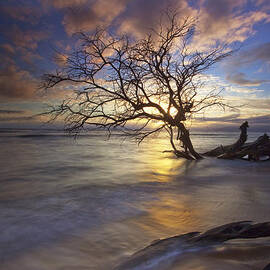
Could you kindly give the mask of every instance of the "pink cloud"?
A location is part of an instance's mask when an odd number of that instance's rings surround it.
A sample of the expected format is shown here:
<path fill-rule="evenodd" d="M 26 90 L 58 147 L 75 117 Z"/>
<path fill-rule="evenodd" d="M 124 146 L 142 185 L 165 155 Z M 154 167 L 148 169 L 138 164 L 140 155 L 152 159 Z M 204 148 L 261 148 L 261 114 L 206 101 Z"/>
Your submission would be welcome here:
<path fill-rule="evenodd" d="M 15 6 L 4 6 L 1 8 L 1 12 L 7 15 L 16 20 L 32 23 L 30 24 L 36 24 L 38 23 L 40 18 L 42 15 L 42 11 L 39 9 L 32 6 L 21 5 L 17 5 Z"/>
<path fill-rule="evenodd" d="M 73 92 L 70 85 L 63 85 L 59 87 L 47 92 L 43 92 L 39 90 L 40 82 L 35 78 L 27 71 L 19 68 L 12 64 L 0 70 L 0 95 L 1 101 L 11 102 L 12 101 L 46 101 L 50 100 L 54 101 L 57 99 L 61 100 L 71 95 Z"/>
<path fill-rule="evenodd" d="M 14 54 L 15 52 L 15 50 L 13 46 L 7 43 L 3 44 L 0 45 L 0 46 L 3 50 L 4 49 L 5 52 L 9 54 Z"/>
<path fill-rule="evenodd" d="M 247 12 L 242 12 L 247 0 L 223 0 L 217 1 L 211 0 L 203 1 L 203 4 L 198 15 L 199 21 L 196 35 L 193 41 L 193 46 L 196 46 L 201 49 L 203 48 L 207 48 L 217 42 L 222 42 L 228 44 L 235 42 L 242 42 L 255 33 L 254 28 L 254 24 L 264 21 L 269 21 L 269 14 L 263 11 L 258 10 Z"/>
<path fill-rule="evenodd" d="M 244 73 L 240 72 L 235 72 L 231 74 L 228 74 L 226 78 L 226 79 L 231 82 L 237 84 L 244 86 L 260 86 L 262 83 L 269 82 L 268 80 L 259 80 L 253 79 L 255 80 L 248 79 L 246 78 Z"/>
<path fill-rule="evenodd" d="M 60 67 L 65 67 L 67 63 L 68 57 L 69 56 L 63 53 L 56 53 L 54 56 L 54 62 Z"/>
<path fill-rule="evenodd" d="M 137 37 L 141 37 L 151 28 L 156 28 L 159 22 L 161 11 L 169 7 L 174 11 L 178 12 L 180 18 L 189 17 L 197 18 L 197 29 L 194 39 L 193 37 L 192 49 L 203 50 L 209 48 L 209 46 L 214 45 L 218 42 L 229 44 L 236 42 L 243 42 L 252 35 L 255 34 L 254 27 L 255 24 L 261 22 L 270 22 L 270 15 L 262 8 L 247 12 L 245 9 L 248 2 L 247 0 L 205 0 L 198 1 L 199 5 L 198 8 L 189 5 L 189 1 L 185 0 L 173 0 L 169 1 L 159 0 L 148 0 L 147 2 L 142 0 L 136 0 L 130 4 L 129 9 L 126 13 L 122 15 L 122 21 L 118 30 L 122 33 L 134 34 Z"/>
<path fill-rule="evenodd" d="M 28 50 L 24 48 L 20 48 L 20 51 L 19 49 L 21 59 L 26 63 L 31 65 L 31 64 L 35 63 L 35 61 L 43 59 L 44 58 L 39 55 L 39 54 L 32 51 Z"/>
<path fill-rule="evenodd" d="M 16 47 L 21 47 L 29 49 L 36 49 L 38 45 L 38 42 L 47 38 L 48 37 L 48 33 L 42 31 L 38 31 L 30 30 L 23 31 L 15 24 L 13 24 L 10 28 L 5 31 L 5 35 L 11 40 Z"/>
<path fill-rule="evenodd" d="M 35 92 L 37 88 L 37 83 L 35 79 L 34 80 L 28 71 L 18 69 L 15 65 L 9 65 L 4 69 L 0 70 L 0 96 L 6 100 L 17 99 L 33 99 L 35 95 Z"/>
<path fill-rule="evenodd" d="M 48 6 L 53 6 L 54 8 L 59 9 L 68 8 L 78 6 L 85 4 L 88 0 L 53 0 L 55 1 L 47 0 L 42 0 L 42 2 L 45 6 L 50 7 Z"/>
<path fill-rule="evenodd" d="M 84 31 L 90 31 L 101 25 L 105 26 L 110 24 L 125 8 L 126 4 L 129 0 L 71 0 L 54 0 L 56 1 L 43 0 L 43 2 L 47 7 L 51 6 L 64 12 L 64 17 L 62 22 L 68 35 L 71 35 L 77 32 Z"/>
<path fill-rule="evenodd" d="M 141 37 L 147 33 L 150 28 L 156 28 L 159 26 L 160 18 L 163 12 L 167 9 L 173 12 L 177 12 L 180 18 L 185 18 L 189 16 L 195 16 L 197 11 L 189 6 L 188 2 L 185 0 L 173 0 L 169 1 L 159 0 L 150 0 L 146 1 L 142 0 L 138 0 L 130 4 L 129 9 L 123 16 L 123 19 L 120 26 L 119 31 L 123 33 L 131 34 L 137 37 Z"/>

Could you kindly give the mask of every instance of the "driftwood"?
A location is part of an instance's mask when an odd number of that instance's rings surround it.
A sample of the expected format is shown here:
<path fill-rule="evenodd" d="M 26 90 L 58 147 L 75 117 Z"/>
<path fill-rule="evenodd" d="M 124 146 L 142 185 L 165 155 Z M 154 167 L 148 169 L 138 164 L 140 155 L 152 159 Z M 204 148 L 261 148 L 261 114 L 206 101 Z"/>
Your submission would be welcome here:
<path fill-rule="evenodd" d="M 202 154 L 206 156 L 217 157 L 223 159 L 242 159 L 255 161 L 259 161 L 266 157 L 264 160 L 270 160 L 270 140 L 267 134 L 262 135 L 253 142 L 249 143 L 246 143 L 247 137 L 247 133 L 248 123 L 246 120 L 240 127 L 241 133 L 239 138 L 234 144 L 225 146 L 220 146 L 210 151 L 204 153 Z"/>
<path fill-rule="evenodd" d="M 247 239 L 265 237 L 270 237 L 270 222 L 267 222 L 254 224 L 250 221 L 242 221 L 228 224 L 213 228 L 203 233 L 197 232 L 192 232 L 160 240 L 160 239 L 153 242 L 148 246 L 129 257 L 125 262 L 118 266 L 115 270 L 150 269 L 150 266 L 158 262 L 158 263 L 168 259 L 171 255 L 176 256 L 183 252 L 196 249 L 196 248 L 219 244 L 232 239 Z M 181 252 L 178 252 L 180 248 Z M 264 269 L 268 270 L 268 268 Z"/>

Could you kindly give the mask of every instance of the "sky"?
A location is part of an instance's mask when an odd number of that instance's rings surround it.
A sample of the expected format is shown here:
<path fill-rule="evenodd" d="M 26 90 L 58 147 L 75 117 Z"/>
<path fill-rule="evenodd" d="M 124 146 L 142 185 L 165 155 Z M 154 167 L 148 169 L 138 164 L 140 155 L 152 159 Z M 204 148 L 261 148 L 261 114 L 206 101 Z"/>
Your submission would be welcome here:
<path fill-rule="evenodd" d="M 5 0 L 0 3 L 0 53 L 1 57 L 0 66 L 0 128 L 27 128 L 32 127 L 41 128 L 45 119 L 37 114 L 46 110 L 47 104 L 60 101 L 67 95 L 67 90 L 63 88 L 45 93 L 38 90 L 39 81 L 42 74 L 55 71 L 63 65 L 63 60 L 60 53 L 69 53 L 76 42 L 76 32 L 81 31 L 91 32 L 100 26 L 107 26 L 121 34 L 128 34 L 138 38 L 143 36 L 147 28 L 154 27 L 160 16 L 160 12 L 169 6 L 178 11 L 180 16 L 190 16 L 198 19 L 198 30 L 193 39 L 196 49 L 203 50 L 215 42 L 227 42 L 231 48 L 238 48 L 232 56 L 208 71 L 204 78 L 209 84 L 222 89 L 224 98 L 237 108 L 237 110 L 217 113 L 199 117 L 194 121 L 194 127 L 200 129 L 228 130 L 233 129 L 243 121 L 248 120 L 253 131 L 270 131 L 270 0 L 264 0 Z"/>

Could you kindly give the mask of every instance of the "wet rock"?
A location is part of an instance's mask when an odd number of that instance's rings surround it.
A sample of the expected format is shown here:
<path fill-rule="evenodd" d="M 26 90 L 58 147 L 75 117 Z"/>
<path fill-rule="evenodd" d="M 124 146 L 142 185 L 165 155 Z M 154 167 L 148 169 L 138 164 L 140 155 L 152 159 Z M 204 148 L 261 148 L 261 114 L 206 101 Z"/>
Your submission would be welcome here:
<path fill-rule="evenodd" d="M 175 236 L 161 240 L 157 240 L 153 242 L 148 246 L 134 254 L 122 264 L 118 266 L 115 270 L 149 269 L 153 266 L 157 265 L 176 256 L 178 256 L 182 253 L 217 244 L 227 241 L 227 240 L 266 237 L 270 236 L 270 222 L 267 222 L 254 224 L 250 221 L 240 221 L 231 223 L 216 227 L 205 232 L 204 233 L 194 232 Z M 270 270 L 270 264 L 266 268 L 262 270 Z"/>

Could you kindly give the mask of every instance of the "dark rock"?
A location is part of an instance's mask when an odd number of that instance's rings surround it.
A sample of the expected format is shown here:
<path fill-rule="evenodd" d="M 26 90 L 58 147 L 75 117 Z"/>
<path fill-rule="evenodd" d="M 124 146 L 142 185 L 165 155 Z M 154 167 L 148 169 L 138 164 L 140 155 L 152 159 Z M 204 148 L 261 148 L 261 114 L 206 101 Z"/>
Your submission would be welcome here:
<path fill-rule="evenodd" d="M 148 246 L 132 255 L 129 259 L 115 269 L 118 270 L 146 269 L 150 264 L 168 260 L 169 257 L 182 253 L 179 251 L 194 249 L 207 246 L 208 245 L 218 244 L 228 240 L 235 239 L 266 237 L 270 236 L 270 222 L 267 222 L 254 224 L 250 221 L 241 221 L 227 224 L 213 228 L 203 233 L 195 232 L 179 235 L 164 239 L 154 241 Z M 264 270 L 270 270 L 270 264 L 263 269 Z"/>
<path fill-rule="evenodd" d="M 270 262 L 268 265 L 263 268 L 263 270 L 270 270 Z"/>

